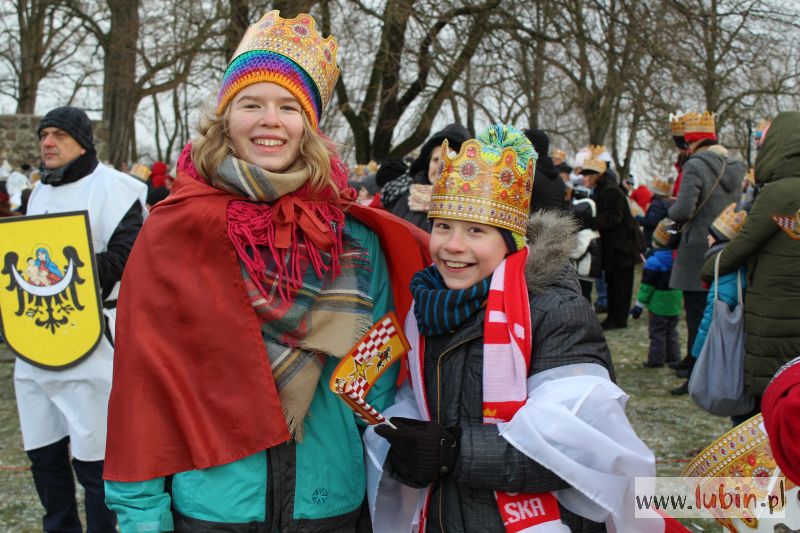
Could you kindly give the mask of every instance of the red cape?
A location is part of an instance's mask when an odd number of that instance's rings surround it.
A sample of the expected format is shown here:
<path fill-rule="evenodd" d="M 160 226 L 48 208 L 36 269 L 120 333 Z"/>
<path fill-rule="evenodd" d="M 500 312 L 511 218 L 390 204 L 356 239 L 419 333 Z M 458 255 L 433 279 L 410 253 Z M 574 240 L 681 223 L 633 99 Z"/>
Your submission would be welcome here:
<path fill-rule="evenodd" d="M 144 225 L 126 265 L 118 306 L 113 384 L 109 404 L 108 429 L 104 478 L 115 481 L 139 481 L 232 462 L 290 439 L 257 318 L 248 299 L 235 251 L 227 238 L 225 215 L 228 201 L 239 198 L 185 176 L 175 182 L 171 195 L 156 206 Z M 352 204 L 347 211 L 377 233 L 390 271 L 396 311 L 402 322 L 412 301 L 408 285 L 414 273 L 429 265 L 428 234 L 387 212 Z"/>

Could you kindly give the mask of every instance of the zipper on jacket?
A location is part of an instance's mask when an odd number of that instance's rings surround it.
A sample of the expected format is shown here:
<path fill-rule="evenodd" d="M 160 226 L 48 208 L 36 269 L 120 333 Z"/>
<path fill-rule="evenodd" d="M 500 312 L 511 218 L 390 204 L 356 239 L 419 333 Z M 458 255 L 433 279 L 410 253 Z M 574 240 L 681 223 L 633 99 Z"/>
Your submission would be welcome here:
<path fill-rule="evenodd" d="M 441 364 L 444 358 L 457 348 L 482 336 L 483 333 L 473 336 L 457 343 L 441 353 L 437 360 L 437 422 L 441 424 L 441 416 L 440 412 L 441 404 Z M 446 533 L 444 528 L 442 512 L 443 506 L 444 481 L 439 481 L 439 493 L 438 498 L 439 502 L 438 507 L 438 514 L 440 529 L 442 533 Z"/>
<path fill-rule="evenodd" d="M 272 491 L 272 498 L 268 505 L 271 508 L 272 514 L 266 522 L 273 525 L 268 531 L 280 531 L 281 527 L 282 514 L 281 511 L 283 498 L 282 495 L 282 488 L 280 480 L 282 474 L 281 470 L 280 449 L 281 445 L 278 445 L 268 450 L 267 456 L 268 458 L 268 476 L 271 474 L 271 479 L 268 477 L 267 494 L 270 492 L 269 488 L 271 485 Z"/>

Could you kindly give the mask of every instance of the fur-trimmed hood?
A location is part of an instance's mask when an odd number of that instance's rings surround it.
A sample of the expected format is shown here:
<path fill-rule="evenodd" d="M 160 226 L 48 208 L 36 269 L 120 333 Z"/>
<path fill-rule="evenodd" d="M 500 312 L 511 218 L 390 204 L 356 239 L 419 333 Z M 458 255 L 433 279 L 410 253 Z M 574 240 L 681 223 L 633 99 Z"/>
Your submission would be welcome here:
<path fill-rule="evenodd" d="M 527 229 L 527 238 L 529 246 L 529 255 L 526 267 L 526 280 L 530 294 L 536 294 L 546 292 L 548 288 L 557 284 L 562 285 L 567 284 L 566 275 L 573 274 L 574 270 L 569 261 L 569 255 L 576 246 L 576 234 L 578 230 L 578 225 L 574 218 L 570 216 L 551 211 L 541 211 L 532 215 L 528 222 Z M 576 276 L 574 280 L 574 285 L 578 286 Z"/>

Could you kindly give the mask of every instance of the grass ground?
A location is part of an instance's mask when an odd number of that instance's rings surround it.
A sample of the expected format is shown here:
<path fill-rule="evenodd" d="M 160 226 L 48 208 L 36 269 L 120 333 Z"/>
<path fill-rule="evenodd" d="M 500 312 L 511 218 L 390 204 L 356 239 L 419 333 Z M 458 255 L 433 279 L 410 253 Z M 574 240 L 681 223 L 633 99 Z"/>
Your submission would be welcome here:
<path fill-rule="evenodd" d="M 657 459 L 657 472 L 659 476 L 677 476 L 698 448 L 703 448 L 730 428 L 730 420 L 711 416 L 697 408 L 687 396 L 673 397 L 668 391 L 682 382 L 668 369 L 649 369 L 642 367 L 648 347 L 647 319 L 644 315 L 640 320 L 631 320 L 627 329 L 609 331 L 607 335 L 620 386 L 631 396 L 627 408 L 629 417 L 638 434 L 654 452 Z M 13 386 L 13 361 L 5 345 L 0 345 L 0 532 L 20 533 L 41 531 L 41 508 L 30 476 L 28 459 L 22 449 Z M 710 520 L 681 520 L 694 531 L 721 531 L 720 527 Z M 681 329 L 681 340 L 686 341 L 685 329 Z"/>

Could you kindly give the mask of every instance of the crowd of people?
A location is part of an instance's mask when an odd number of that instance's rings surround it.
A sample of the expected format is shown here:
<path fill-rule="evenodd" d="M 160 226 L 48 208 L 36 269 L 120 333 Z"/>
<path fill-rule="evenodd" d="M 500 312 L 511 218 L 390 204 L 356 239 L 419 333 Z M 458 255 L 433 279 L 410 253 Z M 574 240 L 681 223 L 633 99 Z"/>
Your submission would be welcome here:
<path fill-rule="evenodd" d="M 28 163 L 22 163 L 16 170 L 6 159 L 0 167 L 0 218 L 5 217 L 26 215 L 28 208 L 28 200 L 36 184 L 41 178 L 42 173 L 41 169 Z M 156 161 L 151 164 L 137 163 L 131 166 L 125 164 L 118 170 L 144 183 L 147 187 L 146 205 L 148 209 L 167 197 L 175 180 L 174 171 L 170 171 L 166 163 L 160 161 Z"/>
<path fill-rule="evenodd" d="M 633 517 L 633 478 L 655 476 L 655 458 L 628 421 L 604 332 L 625 328 L 647 310 L 650 347 L 642 363 L 648 370 L 669 366 L 688 380 L 672 394 L 683 394 L 705 340 L 716 295 L 731 306 L 744 302 L 746 343 L 743 383 L 754 408 L 733 418 L 736 424 L 764 410 L 776 457 L 794 475 L 800 456 L 791 441 L 796 431 L 800 375 L 790 362 L 800 350 L 800 212 L 800 112 L 781 112 L 760 135 L 754 176 L 718 142 L 713 113 L 689 113 L 671 117 L 677 174 L 640 183 L 617 173 L 605 146 L 587 146 L 572 155 L 552 147 L 546 131 L 496 124 L 474 132 L 455 122 L 432 134 L 414 157 L 348 168 L 318 125 L 339 76 L 336 39 L 320 35 L 310 14 L 286 20 L 273 10 L 248 29 L 221 79 L 215 108 L 201 119 L 198 135 L 184 148 L 172 173 L 162 161 L 120 172 L 99 162 L 87 113 L 72 107 L 53 108 L 38 125 L 41 167 L 3 173 L 2 217 L 88 211 L 106 333 L 82 363 L 56 370 L 17 360 L 14 379 L 24 445 L 43 507 L 45 531 L 81 531 L 72 471 L 85 489 L 88 531 L 413 532 L 504 532 L 544 526 L 549 531 L 687 531 L 668 516 Z M 389 421 L 369 428 L 328 385 L 335 368 L 369 328 L 391 310 L 397 315 L 410 347 L 406 358 L 375 381 L 365 399 Z M 688 334 L 682 358 L 678 324 L 683 311 Z M 633 296 L 637 264 L 644 263 L 638 294 Z M 31 277 L 45 271 L 34 263 Z"/>

